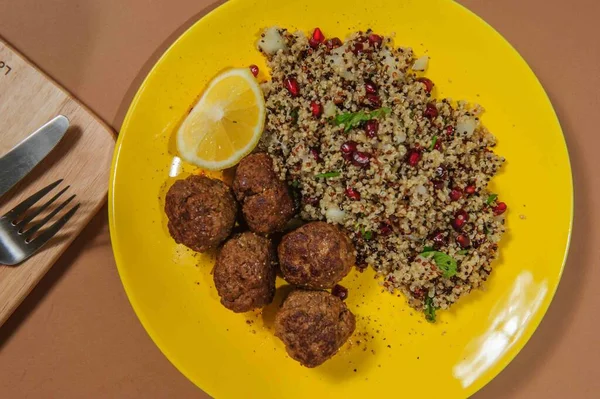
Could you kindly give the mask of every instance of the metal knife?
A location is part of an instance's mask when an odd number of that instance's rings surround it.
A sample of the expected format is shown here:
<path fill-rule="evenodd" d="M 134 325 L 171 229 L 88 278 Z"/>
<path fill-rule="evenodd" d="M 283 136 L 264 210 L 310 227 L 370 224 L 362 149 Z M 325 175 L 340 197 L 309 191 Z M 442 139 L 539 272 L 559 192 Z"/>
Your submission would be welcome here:
<path fill-rule="evenodd" d="M 45 158 L 63 137 L 69 126 L 69 121 L 67 117 L 59 115 L 41 127 L 14 147 L 7 153 L 0 158 L 0 197 L 8 191 L 18 182 L 23 178 L 41 161 Z"/>

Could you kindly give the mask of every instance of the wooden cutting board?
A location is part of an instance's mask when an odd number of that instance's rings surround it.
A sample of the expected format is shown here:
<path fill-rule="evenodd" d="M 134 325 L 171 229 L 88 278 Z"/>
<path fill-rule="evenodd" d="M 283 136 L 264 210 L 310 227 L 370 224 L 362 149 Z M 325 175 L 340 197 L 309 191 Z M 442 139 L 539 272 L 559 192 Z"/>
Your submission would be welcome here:
<path fill-rule="evenodd" d="M 39 70 L 0 38 L 0 156 L 52 118 L 62 113 L 70 119 L 70 127 L 62 140 L 50 154 L 23 180 L 0 199 L 0 216 L 25 198 L 50 183 L 62 178 L 64 181 L 53 193 L 66 186 L 71 186 L 63 196 L 65 198 L 72 194 L 78 195 L 73 203 L 81 203 L 80 209 L 64 228 L 38 253 L 22 264 L 14 267 L 0 265 L 0 327 L 106 201 L 111 160 L 115 142 L 115 136 L 112 130 L 62 88 Z"/>

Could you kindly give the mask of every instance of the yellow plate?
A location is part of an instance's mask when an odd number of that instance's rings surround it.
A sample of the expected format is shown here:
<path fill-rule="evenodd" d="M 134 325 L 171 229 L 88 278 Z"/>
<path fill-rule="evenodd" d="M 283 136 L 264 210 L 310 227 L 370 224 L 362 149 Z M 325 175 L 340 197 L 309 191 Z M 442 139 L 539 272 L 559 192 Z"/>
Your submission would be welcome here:
<path fill-rule="evenodd" d="M 155 66 L 136 95 L 122 129 L 114 159 L 110 195 L 110 227 L 114 251 L 121 278 L 134 309 L 150 336 L 175 366 L 200 387 L 215 397 L 331 397 L 404 396 L 456 398 L 470 396 L 499 373 L 527 342 L 547 310 L 560 279 L 570 235 L 572 219 L 572 181 L 566 145 L 556 115 L 540 83 L 518 53 L 486 23 L 454 2 L 443 0 L 304 0 L 300 1 L 232 0 L 210 13 L 180 37 Z M 432 56 L 428 73 L 440 95 L 481 103 L 487 110 L 482 120 L 499 139 L 497 151 L 508 159 L 505 168 L 493 182 L 493 188 L 509 206 L 506 235 L 501 243 L 500 256 L 486 290 L 471 293 L 447 312 L 439 312 L 439 322 L 433 326 L 409 308 L 403 298 L 381 292 L 372 272 L 353 273 L 342 283 L 350 288 L 349 307 L 357 316 L 357 333 L 336 357 L 316 369 L 303 368 L 286 356 L 283 345 L 272 335 L 273 305 L 262 314 L 236 315 L 221 307 L 210 276 L 212 260 L 209 256 L 196 255 L 175 244 L 167 232 L 162 199 L 177 172 L 182 177 L 194 169 L 176 162 L 172 137 L 178 124 L 210 79 L 225 68 L 256 64 L 265 72 L 265 62 L 254 46 L 260 28 L 274 25 L 307 31 L 318 25 L 328 37 L 370 27 L 383 34 L 396 33 L 396 45 L 412 46 L 417 53 Z"/>

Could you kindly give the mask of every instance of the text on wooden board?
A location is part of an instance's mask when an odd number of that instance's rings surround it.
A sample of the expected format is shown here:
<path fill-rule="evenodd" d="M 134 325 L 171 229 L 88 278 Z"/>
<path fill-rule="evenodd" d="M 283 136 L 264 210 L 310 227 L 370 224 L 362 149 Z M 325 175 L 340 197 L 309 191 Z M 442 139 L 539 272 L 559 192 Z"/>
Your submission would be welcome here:
<path fill-rule="evenodd" d="M 12 70 L 12 68 L 7 64 L 3 61 L 0 60 L 0 75 L 8 75 Z M 5 73 L 2 73 L 3 72 Z"/>

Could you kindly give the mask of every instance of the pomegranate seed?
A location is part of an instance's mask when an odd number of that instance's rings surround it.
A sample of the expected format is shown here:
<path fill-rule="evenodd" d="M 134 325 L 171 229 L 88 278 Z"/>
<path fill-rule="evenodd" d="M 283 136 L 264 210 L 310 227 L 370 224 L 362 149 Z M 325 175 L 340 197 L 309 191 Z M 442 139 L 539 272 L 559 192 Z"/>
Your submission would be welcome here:
<path fill-rule="evenodd" d="M 439 230 L 437 230 L 433 232 L 431 236 L 431 240 L 433 241 L 433 245 L 435 249 L 439 249 L 447 244 L 447 233 L 444 232 Z"/>
<path fill-rule="evenodd" d="M 450 136 L 452 136 L 454 134 L 455 130 L 456 129 L 452 126 L 446 126 L 445 130 L 447 135 Z"/>
<path fill-rule="evenodd" d="M 336 284 L 332 289 L 331 294 L 339 298 L 343 301 L 344 300 L 348 297 L 348 289 L 338 284 Z"/>
<path fill-rule="evenodd" d="M 373 107 L 378 108 L 381 106 L 381 100 L 379 96 L 375 94 L 367 94 L 366 97 L 367 99 Z"/>
<path fill-rule="evenodd" d="M 355 42 L 352 48 L 352 52 L 356 55 L 359 55 L 365 53 L 372 52 L 369 50 L 364 48 L 364 44 L 359 41 Z"/>
<path fill-rule="evenodd" d="M 332 49 L 340 47 L 343 43 L 342 42 L 339 38 L 335 37 L 325 41 L 325 46 L 326 46 L 328 50 L 332 50 Z"/>
<path fill-rule="evenodd" d="M 500 215 L 504 213 L 507 209 L 507 205 L 503 202 L 499 202 L 494 208 L 493 206 L 493 213 L 496 215 Z"/>
<path fill-rule="evenodd" d="M 345 191 L 346 195 L 351 199 L 356 201 L 361 199 L 360 193 L 352 188 L 351 187 L 347 187 Z"/>
<path fill-rule="evenodd" d="M 379 129 L 379 122 L 374 119 L 370 119 L 372 120 L 368 120 L 365 124 L 365 128 L 366 134 L 369 138 L 375 138 Z"/>
<path fill-rule="evenodd" d="M 380 235 L 384 236 L 388 236 L 393 233 L 393 231 L 390 225 L 384 222 L 382 222 L 379 227 L 379 231 Z"/>
<path fill-rule="evenodd" d="M 469 216 L 467 212 L 463 210 L 459 210 L 455 215 L 455 218 L 452 223 L 453 228 L 457 231 L 460 231 L 468 221 L 469 220 Z"/>
<path fill-rule="evenodd" d="M 419 151 L 417 150 L 411 150 L 408 155 L 408 162 L 411 166 L 415 167 L 417 165 L 421 158 L 421 155 Z"/>
<path fill-rule="evenodd" d="M 317 103 L 318 102 L 312 101 L 310 107 L 311 105 L 311 111 L 314 117 L 319 117 L 322 113 L 323 108 L 322 108 L 321 104 Z"/>
<path fill-rule="evenodd" d="M 442 143 L 439 137 L 433 147 L 436 151 L 437 150 L 441 152 L 443 148 L 442 147 Z"/>
<path fill-rule="evenodd" d="M 360 167 L 367 168 L 370 166 L 370 154 L 364 152 L 356 151 L 352 153 L 351 161 L 353 165 Z"/>
<path fill-rule="evenodd" d="M 258 77 L 257 76 L 259 72 L 259 67 L 253 64 L 249 66 L 249 68 L 254 77 Z"/>
<path fill-rule="evenodd" d="M 444 188 L 445 184 L 443 180 L 433 180 L 431 181 L 435 189 L 439 190 Z"/>
<path fill-rule="evenodd" d="M 309 152 L 317 162 L 319 162 L 323 159 L 321 159 L 319 151 L 315 148 L 310 148 Z"/>
<path fill-rule="evenodd" d="M 312 36 L 309 40 L 309 45 L 313 48 L 317 48 L 325 39 L 325 38 L 321 30 L 317 27 L 313 32 Z"/>
<path fill-rule="evenodd" d="M 435 85 L 430 79 L 424 77 L 421 77 L 416 79 L 416 81 L 417 81 L 424 84 L 428 93 L 431 93 L 432 90 Z"/>
<path fill-rule="evenodd" d="M 304 203 L 314 206 L 318 205 L 320 201 L 319 198 L 315 197 L 304 197 L 303 200 Z"/>
<path fill-rule="evenodd" d="M 426 109 L 423 114 L 426 117 L 430 119 L 432 119 L 438 116 L 438 111 L 434 103 L 429 103 L 426 105 Z"/>
<path fill-rule="evenodd" d="M 460 188 L 456 187 L 452 189 L 449 195 L 451 200 L 454 201 L 458 201 L 462 196 L 462 191 Z"/>
<path fill-rule="evenodd" d="M 350 154 L 354 153 L 357 149 L 357 143 L 354 141 L 347 141 L 341 145 L 341 149 L 342 153 L 350 155 Z"/>
<path fill-rule="evenodd" d="M 368 36 L 368 40 L 371 46 L 372 45 L 374 47 L 381 47 L 383 40 L 384 39 L 380 36 L 376 34 L 371 34 Z"/>
<path fill-rule="evenodd" d="M 371 81 L 366 81 L 365 84 L 365 88 L 366 92 L 372 94 L 376 94 L 377 92 L 377 86 Z"/>
<path fill-rule="evenodd" d="M 284 79 L 284 84 L 287 89 L 293 97 L 297 97 L 298 96 L 300 91 L 299 86 L 299 85 L 296 79 L 292 77 L 291 77 Z"/>
<path fill-rule="evenodd" d="M 471 195 L 475 193 L 476 191 L 476 187 L 474 185 L 470 185 L 465 188 L 465 193 L 469 195 Z"/>
<path fill-rule="evenodd" d="M 470 247 L 471 243 L 469 237 L 465 235 L 461 234 L 456 237 L 456 239 L 457 243 L 464 249 Z"/>

